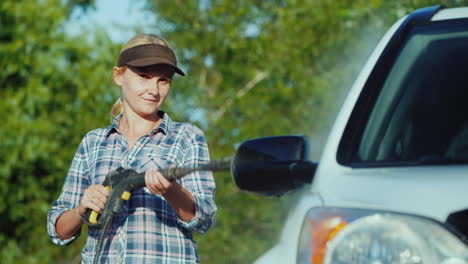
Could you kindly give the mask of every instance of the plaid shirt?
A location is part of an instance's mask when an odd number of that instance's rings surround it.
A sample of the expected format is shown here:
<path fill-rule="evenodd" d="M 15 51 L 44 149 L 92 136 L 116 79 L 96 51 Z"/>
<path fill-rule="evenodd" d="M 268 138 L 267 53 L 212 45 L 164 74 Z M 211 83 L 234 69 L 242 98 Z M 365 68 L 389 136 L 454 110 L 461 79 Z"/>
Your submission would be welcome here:
<path fill-rule="evenodd" d="M 64 212 L 78 206 L 85 189 L 94 184 L 103 184 L 106 174 L 120 167 L 131 168 L 137 171 L 145 171 L 151 168 L 163 169 L 173 164 L 179 167 L 196 167 L 209 161 L 209 152 L 203 132 L 192 124 L 173 122 L 165 112 L 159 112 L 164 116 L 160 126 L 138 140 L 128 152 L 126 139 L 118 129 L 118 125 L 121 115 L 115 118 L 111 126 L 91 131 L 84 137 L 75 155 L 59 198 L 53 205 L 48 215 L 48 233 L 54 243 L 60 245 L 69 244 L 79 236 L 79 231 L 74 237 L 64 240 L 58 237 L 55 227 L 56 221 Z M 177 181 L 195 197 L 196 216 L 188 222 L 181 220 L 165 199 L 161 196 L 150 193 L 146 188 L 135 190 L 120 212 L 114 219 L 107 232 L 99 263 L 199 263 L 196 243 L 192 238 L 192 232 L 205 233 L 211 225 L 217 209 L 214 200 L 215 185 L 211 172 L 195 172 Z M 86 244 L 82 251 L 82 263 L 92 263 L 100 229 L 89 227 Z"/>

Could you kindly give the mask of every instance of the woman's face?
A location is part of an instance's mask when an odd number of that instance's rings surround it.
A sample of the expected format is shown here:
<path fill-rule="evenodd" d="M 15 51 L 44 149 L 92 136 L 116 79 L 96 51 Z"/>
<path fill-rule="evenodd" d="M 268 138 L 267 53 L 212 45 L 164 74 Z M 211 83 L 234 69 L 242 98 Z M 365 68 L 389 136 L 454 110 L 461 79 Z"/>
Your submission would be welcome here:
<path fill-rule="evenodd" d="M 169 93 L 174 72 L 174 70 L 171 66 L 162 64 L 138 67 L 127 66 L 128 70 L 122 71 L 119 67 L 114 67 L 114 80 L 117 85 L 121 86 L 124 106 L 124 111 L 132 111 L 140 116 L 147 118 L 155 117 L 153 116 L 160 109 Z"/>

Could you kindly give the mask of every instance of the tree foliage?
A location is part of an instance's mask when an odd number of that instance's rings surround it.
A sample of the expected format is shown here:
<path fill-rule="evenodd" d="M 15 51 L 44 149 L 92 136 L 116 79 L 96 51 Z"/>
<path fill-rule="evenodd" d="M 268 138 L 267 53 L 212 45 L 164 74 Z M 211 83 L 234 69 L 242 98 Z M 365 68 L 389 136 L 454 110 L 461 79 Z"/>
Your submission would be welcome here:
<path fill-rule="evenodd" d="M 157 24 L 150 31 L 162 34 L 173 46 L 188 77 L 176 79 L 165 109 L 178 121 L 193 121 L 205 130 L 213 159 L 232 154 L 235 145 L 249 138 L 283 134 L 305 134 L 311 136 L 317 158 L 334 115 L 364 60 L 381 36 L 396 19 L 417 8 L 437 4 L 436 1 L 330 0 L 242 0 L 238 1 L 218 0 L 183 1 L 154 0 L 147 3 L 157 16 Z M 3 263 L 58 263 L 78 261 L 84 238 L 65 248 L 52 245 L 46 233 L 46 215 L 52 203 L 58 196 L 71 160 L 81 138 L 87 131 L 108 124 L 108 112 L 119 92 L 111 82 L 112 69 L 121 43 L 113 43 L 101 29 L 75 37 L 68 35 L 63 26 L 74 8 L 92 8 L 93 0 L 1 0 L 0 5 L 0 61 L 3 69 L 0 73 L 0 110 L 3 114 L 0 118 L 0 190 L 4 197 L 0 206 L 2 221 L 0 229 L 0 257 Z M 216 173 L 218 214 L 217 222 L 207 234 L 197 237 L 202 263 L 249 263 L 274 244 L 289 207 L 298 195 L 280 199 L 253 196 L 238 190 L 227 173 Z M 464 1 L 450 1 L 449 6 L 460 6 Z"/>
<path fill-rule="evenodd" d="M 71 38 L 66 35 L 62 27 L 73 5 L 88 5 L 92 1 L 64 1 L 58 0 L 32 1 L 2 0 L 0 4 L 0 59 L 2 67 L 0 74 L 0 90 L 1 102 L 0 132 L 2 139 L 0 143 L 0 187 L 3 197 L 0 207 L 2 222 L 0 229 L 0 257 L 3 263 L 38 263 L 64 259 L 71 259 L 80 252 L 79 244 L 69 249 L 53 247 L 46 233 L 46 216 L 53 200 L 57 198 L 75 150 L 85 132 L 108 122 L 107 113 L 118 91 L 112 88 L 111 71 L 118 48 L 107 38 L 96 34 L 92 41 L 84 37 Z"/>

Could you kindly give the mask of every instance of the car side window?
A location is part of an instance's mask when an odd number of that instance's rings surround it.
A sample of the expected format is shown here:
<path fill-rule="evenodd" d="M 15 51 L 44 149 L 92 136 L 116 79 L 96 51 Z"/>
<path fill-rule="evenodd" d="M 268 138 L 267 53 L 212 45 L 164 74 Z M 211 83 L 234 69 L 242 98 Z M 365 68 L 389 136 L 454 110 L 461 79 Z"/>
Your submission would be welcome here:
<path fill-rule="evenodd" d="M 386 78 L 374 103 L 370 105 L 367 122 L 351 150 L 338 150 L 342 151 L 353 151 L 348 162 L 352 164 L 371 164 L 371 166 L 389 166 L 432 164 L 468 163 L 468 33 L 454 29 L 446 30 L 440 26 L 415 30 L 403 46 Z"/>

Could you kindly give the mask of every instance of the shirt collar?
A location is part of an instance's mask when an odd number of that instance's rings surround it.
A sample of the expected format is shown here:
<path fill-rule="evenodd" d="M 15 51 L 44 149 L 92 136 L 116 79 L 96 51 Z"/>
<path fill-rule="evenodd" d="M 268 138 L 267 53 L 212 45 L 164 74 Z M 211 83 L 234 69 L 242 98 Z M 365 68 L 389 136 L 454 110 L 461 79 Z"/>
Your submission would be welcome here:
<path fill-rule="evenodd" d="M 157 114 L 163 118 L 162 121 L 158 127 L 152 130 L 153 131 L 149 134 L 153 135 L 160 131 L 165 135 L 167 135 L 173 130 L 174 124 L 174 123 L 167 113 L 163 112 L 165 111 L 160 110 Z"/>
<path fill-rule="evenodd" d="M 163 118 L 162 121 L 159 126 L 154 129 L 150 132 L 150 136 L 151 135 L 157 134 L 160 130 L 164 135 L 167 135 L 172 129 L 173 131 L 174 123 L 167 113 L 163 112 L 165 111 L 160 110 L 159 112 L 158 110 L 158 115 Z M 122 114 L 118 114 L 113 120 L 111 124 L 108 128 L 107 136 L 115 132 L 120 132 L 120 131 L 118 127 Z"/>
<path fill-rule="evenodd" d="M 119 114 L 113 118 L 111 125 L 108 128 L 108 130 L 106 136 L 108 136 L 113 133 L 115 132 L 119 132 L 119 127 L 118 129 L 119 122 L 122 116 L 122 114 Z"/>

